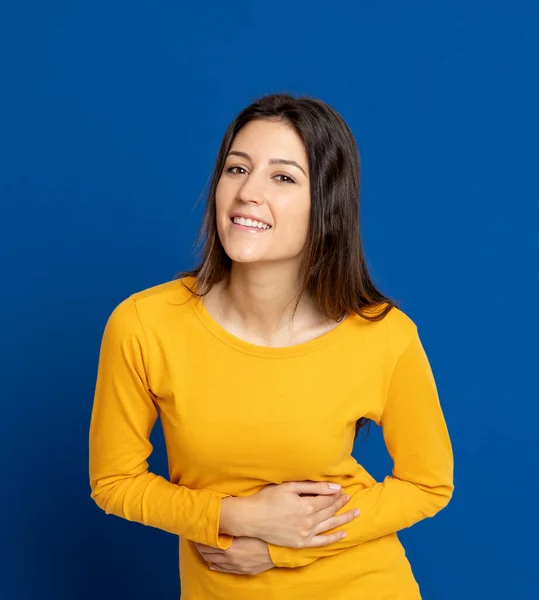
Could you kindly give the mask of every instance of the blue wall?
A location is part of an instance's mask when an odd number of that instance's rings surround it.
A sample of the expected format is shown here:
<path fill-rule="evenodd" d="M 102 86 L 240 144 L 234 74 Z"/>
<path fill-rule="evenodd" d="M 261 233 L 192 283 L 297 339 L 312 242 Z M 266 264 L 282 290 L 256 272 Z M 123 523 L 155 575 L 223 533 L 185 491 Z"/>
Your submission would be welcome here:
<path fill-rule="evenodd" d="M 89 497 L 87 438 L 99 345 L 105 321 L 116 304 L 132 292 L 172 279 L 177 271 L 192 265 L 191 249 L 202 210 L 201 196 L 225 128 L 240 109 L 264 93 L 282 91 L 318 96 L 334 106 L 347 120 L 358 140 L 363 166 L 362 218 L 365 250 L 375 280 L 416 322 L 432 364 L 454 446 L 456 490 L 452 501 L 442 513 L 400 534 L 426 600 L 539 597 L 537 570 L 537 520 L 538 392 L 531 373 L 537 361 L 536 296 L 532 283 L 537 276 L 537 58 L 536 2 L 399 1 L 230 3 L 17 1 L 0 9 L 0 71 L 1 331 L 0 358 L 3 416 L 0 421 L 2 452 L 0 599 L 5 600 L 65 600 L 178 598 L 177 538 L 161 531 L 103 514 Z M 378 478 L 392 467 L 375 426 L 369 438 L 359 437 L 353 454 Z M 167 474 L 161 428 L 153 431 L 152 470 Z"/>

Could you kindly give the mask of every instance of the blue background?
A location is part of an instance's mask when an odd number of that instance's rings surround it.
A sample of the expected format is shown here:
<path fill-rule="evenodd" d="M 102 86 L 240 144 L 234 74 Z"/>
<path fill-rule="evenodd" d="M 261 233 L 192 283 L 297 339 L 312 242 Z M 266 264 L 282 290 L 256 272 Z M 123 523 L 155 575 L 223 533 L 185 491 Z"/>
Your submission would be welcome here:
<path fill-rule="evenodd" d="M 538 9 L 534 2 L 411 1 L 190 3 L 154 1 L 32 2 L 22 0 L 4 5 L 0 14 L 0 70 L 1 330 L 0 359 L 3 416 L 0 420 L 2 452 L 0 599 L 5 600 L 178 598 L 177 537 L 105 514 L 89 498 L 87 437 L 100 340 L 107 317 L 117 303 L 135 291 L 172 279 L 177 271 L 193 265 L 192 247 L 203 206 L 203 193 L 224 130 L 237 113 L 261 94 L 283 91 L 320 97 L 342 113 L 356 136 L 363 161 L 362 228 L 364 247 L 373 277 L 382 291 L 400 300 L 402 309 L 416 321 L 436 378 L 455 453 L 455 494 L 448 508 L 400 534 L 426 600 L 539 597 L 537 570 L 537 388 L 532 374 L 537 362 L 536 278 L 537 270 Z M 358 439 L 353 454 L 379 479 L 392 467 L 375 425 Z M 160 425 L 152 432 L 151 470 L 167 475 Z"/>

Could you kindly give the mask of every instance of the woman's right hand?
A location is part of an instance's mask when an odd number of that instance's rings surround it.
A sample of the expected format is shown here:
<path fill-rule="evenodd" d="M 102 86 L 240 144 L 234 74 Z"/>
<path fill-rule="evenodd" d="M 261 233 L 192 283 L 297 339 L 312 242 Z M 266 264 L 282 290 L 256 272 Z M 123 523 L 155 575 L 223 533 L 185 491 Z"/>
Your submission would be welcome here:
<path fill-rule="evenodd" d="M 336 490 L 330 488 L 328 482 L 317 482 L 302 481 L 279 484 L 269 484 L 253 495 L 241 499 L 245 508 L 244 523 L 250 531 L 246 535 L 259 538 L 275 545 L 297 548 L 324 546 L 338 541 L 344 537 L 342 530 L 325 536 L 319 534 L 345 524 L 356 518 L 355 509 L 336 516 L 336 514 L 350 499 L 348 495 L 342 493 L 342 489 Z"/>

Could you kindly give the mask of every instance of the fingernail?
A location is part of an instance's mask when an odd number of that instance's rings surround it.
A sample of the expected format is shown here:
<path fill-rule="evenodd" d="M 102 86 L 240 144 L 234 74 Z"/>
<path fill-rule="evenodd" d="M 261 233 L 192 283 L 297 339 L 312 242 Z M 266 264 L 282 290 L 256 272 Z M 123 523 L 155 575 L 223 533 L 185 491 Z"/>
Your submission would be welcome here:
<path fill-rule="evenodd" d="M 356 509 L 353 514 L 355 517 L 359 516 L 360 512 L 360 510 Z"/>
<path fill-rule="evenodd" d="M 346 537 L 347 533 L 345 532 L 344 531 L 341 535 L 341 539 L 344 539 L 342 538 Z"/>
<path fill-rule="evenodd" d="M 341 486 L 338 484 L 331 483 L 330 485 L 329 483 L 329 487 L 332 489 L 340 489 Z"/>

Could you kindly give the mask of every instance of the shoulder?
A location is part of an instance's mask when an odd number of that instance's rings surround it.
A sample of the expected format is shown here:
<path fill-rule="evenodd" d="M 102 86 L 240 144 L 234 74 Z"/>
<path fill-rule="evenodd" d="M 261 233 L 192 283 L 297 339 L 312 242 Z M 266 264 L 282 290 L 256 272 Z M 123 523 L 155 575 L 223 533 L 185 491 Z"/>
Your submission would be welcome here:
<path fill-rule="evenodd" d="M 175 279 L 135 292 L 129 296 L 128 300 L 132 300 L 139 309 L 146 310 L 158 309 L 159 307 L 186 302 L 191 294 L 188 288 L 193 288 L 195 281 L 193 277 L 186 277 Z"/>
<path fill-rule="evenodd" d="M 188 288 L 194 289 L 195 280 L 191 277 L 183 277 L 152 286 L 132 293 L 119 302 L 114 308 L 109 317 L 109 323 L 120 324 L 128 324 L 136 321 L 144 323 L 166 319 L 168 314 L 173 311 L 177 314 L 178 308 L 187 305 L 191 293 Z"/>
<path fill-rule="evenodd" d="M 390 311 L 382 319 L 374 321 L 357 314 L 353 316 L 353 321 L 357 332 L 362 334 L 363 338 L 368 340 L 368 343 L 373 347 L 379 348 L 383 353 L 387 353 L 394 362 L 404 351 L 417 334 L 417 324 L 406 312 L 397 307 L 392 307 Z M 380 307 L 369 307 L 363 311 L 363 315 L 374 316 L 380 313 Z"/>
<path fill-rule="evenodd" d="M 401 309 L 397 307 L 393 307 L 383 320 L 386 324 L 387 329 L 394 337 L 402 337 L 409 340 L 412 335 L 414 334 L 417 329 L 417 324 L 411 317 L 411 316 Z"/>
<path fill-rule="evenodd" d="M 417 325 L 415 321 L 405 312 L 401 308 L 393 307 L 384 320 L 387 320 L 386 324 L 389 346 L 395 360 L 402 355 L 402 354 L 410 344 L 412 340 L 418 336 Z"/>

